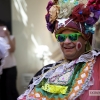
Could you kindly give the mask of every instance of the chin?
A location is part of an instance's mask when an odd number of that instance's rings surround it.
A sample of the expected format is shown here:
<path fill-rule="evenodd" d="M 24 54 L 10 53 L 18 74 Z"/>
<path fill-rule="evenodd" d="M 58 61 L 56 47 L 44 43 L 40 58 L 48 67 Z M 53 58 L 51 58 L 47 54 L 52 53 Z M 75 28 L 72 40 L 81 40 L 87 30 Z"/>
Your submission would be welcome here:
<path fill-rule="evenodd" d="M 68 52 L 66 53 L 64 53 L 65 58 L 71 60 L 73 60 L 77 58 L 76 55 L 76 53 Z"/>
<path fill-rule="evenodd" d="M 67 49 L 63 50 L 63 53 L 66 55 L 75 55 L 76 54 L 76 50 L 74 49 Z"/>
<path fill-rule="evenodd" d="M 68 58 L 74 58 L 73 54 L 66 54 L 65 57 Z"/>

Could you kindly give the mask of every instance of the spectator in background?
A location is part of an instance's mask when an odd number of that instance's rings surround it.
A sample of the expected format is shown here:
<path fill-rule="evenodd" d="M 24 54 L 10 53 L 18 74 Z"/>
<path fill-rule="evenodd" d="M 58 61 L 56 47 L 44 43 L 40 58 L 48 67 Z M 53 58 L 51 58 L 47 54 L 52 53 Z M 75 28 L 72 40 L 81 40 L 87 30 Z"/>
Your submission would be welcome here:
<path fill-rule="evenodd" d="M 0 76 L 2 73 L 2 67 L 4 64 L 4 58 L 8 56 L 8 49 L 10 48 L 9 43 L 8 45 L 4 38 L 0 37 Z"/>
<path fill-rule="evenodd" d="M 0 26 L 2 30 L 2 34 L 1 38 L 2 36 L 10 46 L 10 49 L 7 51 L 9 52 L 8 56 L 4 59 L 5 61 L 4 65 L 3 66 L 3 72 L 1 76 L 1 100 L 16 100 L 18 96 L 18 92 L 16 88 L 17 73 L 16 61 L 14 56 L 15 46 L 15 39 L 13 35 L 10 35 L 10 33 L 5 24 L 5 22 L 4 24 L 1 20 Z"/>
<path fill-rule="evenodd" d="M 7 43 L 4 38 L 0 37 L 0 100 L 1 100 L 1 91 L 2 93 L 1 88 L 1 77 L 2 71 L 2 67 L 4 64 L 4 58 L 8 56 L 8 50 L 10 47 Z"/>

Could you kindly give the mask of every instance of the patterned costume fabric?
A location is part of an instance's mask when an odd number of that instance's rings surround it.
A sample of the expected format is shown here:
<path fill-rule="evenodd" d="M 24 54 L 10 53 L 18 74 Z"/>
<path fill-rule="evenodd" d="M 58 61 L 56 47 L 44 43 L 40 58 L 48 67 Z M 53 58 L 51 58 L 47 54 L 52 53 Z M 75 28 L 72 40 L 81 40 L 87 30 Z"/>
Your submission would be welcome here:
<path fill-rule="evenodd" d="M 100 74 L 99 76 L 100 70 L 100 66 L 99 62 L 100 58 L 100 52 L 93 50 L 86 53 L 81 56 L 76 60 L 72 61 L 69 63 L 64 60 L 60 61 L 61 62 L 56 65 L 57 64 L 53 64 L 51 68 L 49 65 L 40 70 L 38 73 L 41 73 L 42 71 L 42 74 L 34 77 L 32 80 L 31 84 L 29 85 L 29 89 L 26 90 L 24 94 L 23 94 L 17 99 L 20 100 L 78 100 L 79 97 L 80 99 L 81 100 L 85 100 L 85 98 L 87 98 L 86 100 L 99 100 L 99 96 L 95 96 L 93 97 L 89 96 L 89 90 L 98 90 L 100 87 Z M 46 73 L 45 71 L 46 69 Z"/>
<path fill-rule="evenodd" d="M 100 98 L 99 96 L 89 96 L 89 91 L 92 90 L 100 90 L 100 52 L 95 50 L 90 50 L 89 45 L 85 48 L 89 48 L 77 58 L 69 62 L 66 60 L 62 60 L 54 64 L 51 64 L 42 68 L 33 78 L 28 88 L 18 99 L 19 100 L 99 100 Z M 47 13 L 45 16 L 46 21 L 48 30 L 56 35 L 60 34 L 65 30 L 69 30 L 74 31 L 80 33 L 85 41 L 89 41 L 88 44 L 90 41 L 92 36 L 95 30 L 94 24 L 99 20 L 100 14 L 100 0 L 54 0 L 50 0 L 47 5 L 46 10 L 47 8 Z"/>

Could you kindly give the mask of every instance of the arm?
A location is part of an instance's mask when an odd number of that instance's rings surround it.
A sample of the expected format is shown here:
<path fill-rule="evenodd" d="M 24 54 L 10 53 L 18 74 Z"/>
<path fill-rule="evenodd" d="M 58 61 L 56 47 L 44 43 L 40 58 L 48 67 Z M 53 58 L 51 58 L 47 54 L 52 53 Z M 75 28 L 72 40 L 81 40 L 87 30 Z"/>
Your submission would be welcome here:
<path fill-rule="evenodd" d="M 11 39 L 10 36 L 10 34 L 8 30 L 7 31 L 6 29 L 5 34 L 8 40 L 8 43 L 10 46 L 9 52 L 11 53 L 15 51 L 15 38 Z"/>

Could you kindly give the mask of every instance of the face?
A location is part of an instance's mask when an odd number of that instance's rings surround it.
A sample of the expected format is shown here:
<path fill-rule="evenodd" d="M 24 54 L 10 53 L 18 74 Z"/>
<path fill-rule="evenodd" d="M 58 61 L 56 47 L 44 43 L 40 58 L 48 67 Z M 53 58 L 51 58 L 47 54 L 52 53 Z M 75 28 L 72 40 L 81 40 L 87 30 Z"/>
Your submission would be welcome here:
<path fill-rule="evenodd" d="M 68 37 L 64 40 L 66 41 L 60 42 L 60 46 L 62 51 L 64 55 L 67 60 L 72 60 L 76 59 L 82 54 L 85 52 L 85 48 L 86 42 L 82 37 L 83 36 L 79 36 L 77 40 L 75 41 L 70 40 Z M 76 32 L 70 30 L 66 30 L 61 33 L 64 34 L 68 36 L 68 35 Z"/>

